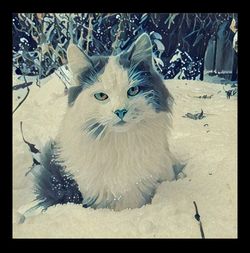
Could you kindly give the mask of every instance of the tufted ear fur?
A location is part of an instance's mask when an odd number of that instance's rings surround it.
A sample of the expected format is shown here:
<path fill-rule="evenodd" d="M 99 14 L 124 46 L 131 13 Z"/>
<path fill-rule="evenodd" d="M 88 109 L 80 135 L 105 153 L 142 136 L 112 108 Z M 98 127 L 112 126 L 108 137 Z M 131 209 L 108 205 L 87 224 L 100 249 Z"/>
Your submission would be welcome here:
<path fill-rule="evenodd" d="M 72 73 L 74 79 L 75 85 L 79 85 L 78 76 L 83 70 L 92 66 L 92 63 L 89 57 L 83 52 L 74 44 L 70 43 L 67 50 L 67 56 L 69 67 Z"/>
<path fill-rule="evenodd" d="M 134 63 L 138 63 L 142 61 L 147 61 L 147 62 L 152 64 L 152 44 L 149 36 L 145 33 L 144 33 L 138 37 L 134 44 L 129 50 L 129 57 L 133 64 Z"/>

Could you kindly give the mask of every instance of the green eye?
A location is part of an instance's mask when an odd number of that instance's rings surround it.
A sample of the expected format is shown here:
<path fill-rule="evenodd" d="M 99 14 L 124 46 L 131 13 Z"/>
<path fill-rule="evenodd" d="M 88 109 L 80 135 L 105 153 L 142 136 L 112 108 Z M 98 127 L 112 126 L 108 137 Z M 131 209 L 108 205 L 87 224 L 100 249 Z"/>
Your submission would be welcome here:
<path fill-rule="evenodd" d="M 129 88 L 127 92 L 128 97 L 129 96 L 133 96 L 137 95 L 140 91 L 140 90 L 139 86 L 136 86 Z"/>
<path fill-rule="evenodd" d="M 104 93 L 100 92 L 101 93 L 95 93 L 94 96 L 97 100 L 103 101 L 107 99 L 108 97 L 108 95 Z"/>

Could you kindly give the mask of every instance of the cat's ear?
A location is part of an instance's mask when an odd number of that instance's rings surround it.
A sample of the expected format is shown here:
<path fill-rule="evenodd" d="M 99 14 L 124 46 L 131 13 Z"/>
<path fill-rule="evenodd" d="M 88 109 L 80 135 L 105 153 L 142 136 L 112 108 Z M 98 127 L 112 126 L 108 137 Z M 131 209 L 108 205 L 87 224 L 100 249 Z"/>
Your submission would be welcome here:
<path fill-rule="evenodd" d="M 79 74 L 82 70 L 91 66 L 92 66 L 92 64 L 90 58 L 75 45 L 76 44 L 70 43 L 67 49 L 67 56 L 69 67 L 73 74 L 73 76 L 75 76 Z"/>
<path fill-rule="evenodd" d="M 149 36 L 147 33 L 143 33 L 143 34 L 139 36 L 130 50 L 130 55 L 129 57 L 132 62 L 137 63 L 142 61 L 146 61 L 150 63 L 152 63 L 152 44 Z"/>

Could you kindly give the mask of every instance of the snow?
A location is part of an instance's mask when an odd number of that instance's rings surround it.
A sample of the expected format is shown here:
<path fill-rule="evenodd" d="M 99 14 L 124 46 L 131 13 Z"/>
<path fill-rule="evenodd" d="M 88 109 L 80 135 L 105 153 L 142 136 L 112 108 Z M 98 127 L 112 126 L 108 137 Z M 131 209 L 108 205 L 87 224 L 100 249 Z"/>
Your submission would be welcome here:
<path fill-rule="evenodd" d="M 158 33 L 153 31 L 151 33 L 150 31 L 150 36 L 151 36 L 156 39 L 161 40 L 162 40 L 162 36 Z"/>
<path fill-rule="evenodd" d="M 181 52 L 178 48 L 175 53 L 172 58 L 171 58 L 169 62 L 171 63 L 179 59 L 181 59 Z"/>
<path fill-rule="evenodd" d="M 156 44 L 158 51 L 162 52 L 166 49 L 165 48 L 163 44 L 160 40 L 156 39 L 154 39 L 154 43 Z"/>
<path fill-rule="evenodd" d="M 238 33 L 237 30 L 233 38 L 233 47 L 237 53 L 238 50 L 237 46 L 238 40 Z"/>
<path fill-rule="evenodd" d="M 31 177 L 25 175 L 32 163 L 32 158 L 27 145 L 23 142 L 20 130 L 20 121 L 23 121 L 23 131 L 25 138 L 39 148 L 50 138 L 55 136 L 66 107 L 67 98 L 64 94 L 64 86 L 61 80 L 53 74 L 46 82 L 41 84 L 41 88 L 35 85 L 31 85 L 29 97 L 14 114 L 13 119 L 13 238 L 20 238 L 119 238 L 197 238 L 201 238 L 198 222 L 194 219 L 195 211 L 193 201 L 196 201 L 206 238 L 237 238 L 237 111 L 237 96 L 227 100 L 221 84 L 214 84 L 198 81 L 176 80 L 167 80 L 166 84 L 175 99 L 172 134 L 170 138 L 171 150 L 187 163 L 185 170 L 186 177 L 172 182 L 165 182 L 160 185 L 153 199 L 152 203 L 138 209 L 128 209 L 118 212 L 107 209 L 94 210 L 90 208 L 86 209 L 78 205 L 70 204 L 51 207 L 45 212 L 29 218 L 22 224 L 18 224 L 19 215 L 17 209 L 33 200 Z M 198 113 L 202 108 L 206 117 L 200 120 L 194 120 L 182 117 L 187 113 Z M 205 94 L 214 96 L 210 99 L 204 99 L 194 98 Z"/>

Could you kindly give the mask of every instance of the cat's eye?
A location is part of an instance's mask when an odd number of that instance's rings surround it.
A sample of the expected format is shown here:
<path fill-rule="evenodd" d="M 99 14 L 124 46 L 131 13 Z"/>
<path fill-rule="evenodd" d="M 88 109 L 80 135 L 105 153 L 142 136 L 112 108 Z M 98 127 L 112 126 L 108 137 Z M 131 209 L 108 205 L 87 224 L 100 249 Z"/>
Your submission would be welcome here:
<path fill-rule="evenodd" d="M 107 99 L 108 97 L 108 95 L 102 92 L 98 93 L 95 93 L 94 96 L 97 100 L 103 101 Z"/>
<path fill-rule="evenodd" d="M 137 95 L 140 91 L 140 87 L 139 86 L 136 86 L 129 88 L 127 92 L 128 97 L 129 96 L 133 96 Z"/>

